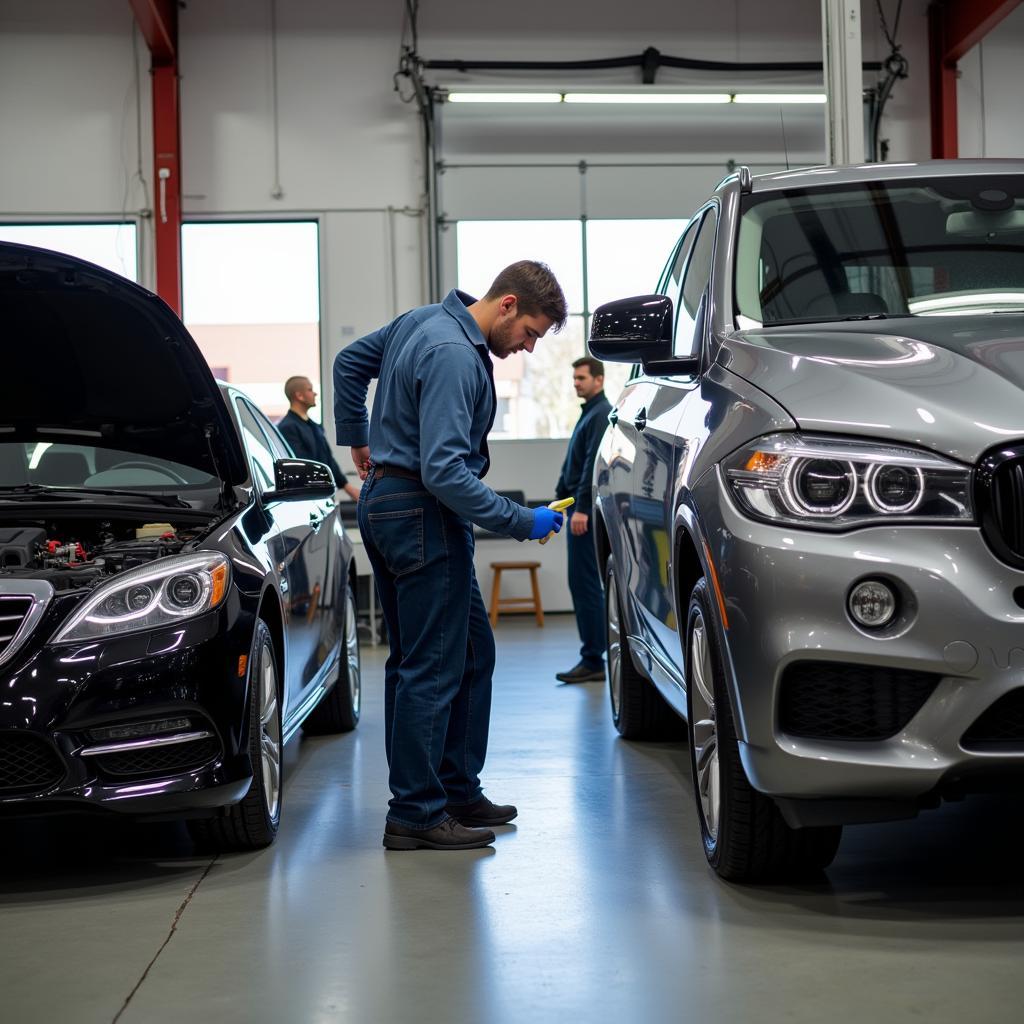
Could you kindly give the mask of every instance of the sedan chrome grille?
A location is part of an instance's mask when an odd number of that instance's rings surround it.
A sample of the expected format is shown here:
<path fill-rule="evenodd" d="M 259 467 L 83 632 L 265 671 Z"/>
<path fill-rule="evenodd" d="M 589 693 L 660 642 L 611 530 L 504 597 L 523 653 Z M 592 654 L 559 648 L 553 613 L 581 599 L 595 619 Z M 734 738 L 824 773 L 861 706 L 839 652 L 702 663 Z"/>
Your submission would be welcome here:
<path fill-rule="evenodd" d="M 42 617 L 54 593 L 53 588 L 49 582 L 40 580 L 0 579 L 0 665 L 9 660 L 29 637 Z"/>
<path fill-rule="evenodd" d="M 0 597 L 0 656 L 5 651 L 15 638 L 20 628 L 33 605 L 33 600 L 32 596 L 10 595 Z"/>

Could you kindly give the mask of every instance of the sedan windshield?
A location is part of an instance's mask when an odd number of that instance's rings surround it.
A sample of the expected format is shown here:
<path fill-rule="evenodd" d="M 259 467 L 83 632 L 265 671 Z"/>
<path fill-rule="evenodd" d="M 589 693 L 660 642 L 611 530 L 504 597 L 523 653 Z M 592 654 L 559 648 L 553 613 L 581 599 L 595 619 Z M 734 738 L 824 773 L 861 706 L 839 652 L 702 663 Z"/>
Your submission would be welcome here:
<path fill-rule="evenodd" d="M 740 327 L 851 319 L 1024 311 L 1024 175 L 986 175 L 859 183 L 831 188 L 805 188 L 749 195 L 743 199 L 736 263 L 736 316 Z"/>
<path fill-rule="evenodd" d="M 38 442 L 0 442 L 0 499 L 20 490 L 30 493 L 36 489 L 62 489 L 101 494 L 139 494 L 182 498 L 200 506 L 216 497 L 220 484 L 217 479 L 197 468 L 148 455 L 91 445 Z"/>

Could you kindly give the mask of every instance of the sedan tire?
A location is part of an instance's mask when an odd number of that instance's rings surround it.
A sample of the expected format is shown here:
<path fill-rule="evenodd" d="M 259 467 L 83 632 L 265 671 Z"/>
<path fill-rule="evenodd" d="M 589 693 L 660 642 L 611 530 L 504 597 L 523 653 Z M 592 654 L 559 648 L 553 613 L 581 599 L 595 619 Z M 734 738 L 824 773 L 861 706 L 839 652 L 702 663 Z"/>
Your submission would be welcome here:
<path fill-rule="evenodd" d="M 712 603 L 706 580 L 702 578 L 694 587 L 689 602 L 685 639 L 688 720 L 691 772 L 704 851 L 710 866 L 725 880 L 750 882 L 799 877 L 821 871 L 833 861 L 842 833 L 841 827 L 792 829 L 786 824 L 773 800 L 751 787 L 742 768 Z"/>
<path fill-rule="evenodd" d="M 320 735 L 341 733 L 353 730 L 358 724 L 361 706 L 361 663 L 355 595 L 352 586 L 346 586 L 341 627 L 343 640 L 338 679 L 303 724 L 303 732 L 308 735 Z"/>
<path fill-rule="evenodd" d="M 253 767 L 253 778 L 249 790 L 240 802 L 223 809 L 222 816 L 190 821 L 189 828 L 194 840 L 200 847 L 220 852 L 253 850 L 270 846 L 279 828 L 283 791 L 280 687 L 272 636 L 265 621 L 257 619 L 249 667 L 248 722 L 248 750 Z"/>
<path fill-rule="evenodd" d="M 637 670 L 632 659 L 613 555 L 608 555 L 605 569 L 605 600 L 608 678 L 613 722 L 620 735 L 626 739 L 662 739 L 679 737 L 682 733 L 682 724 L 680 719 L 660 695 L 652 683 Z"/>

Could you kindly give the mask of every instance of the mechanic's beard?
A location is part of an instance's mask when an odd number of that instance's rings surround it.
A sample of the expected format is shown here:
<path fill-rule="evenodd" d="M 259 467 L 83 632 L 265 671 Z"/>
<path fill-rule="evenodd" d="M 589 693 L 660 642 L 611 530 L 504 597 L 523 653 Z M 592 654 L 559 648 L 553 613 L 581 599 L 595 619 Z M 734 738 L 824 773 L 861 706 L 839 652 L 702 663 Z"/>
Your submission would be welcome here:
<path fill-rule="evenodd" d="M 509 319 L 496 324 L 492 328 L 490 339 L 490 347 L 493 354 L 499 358 L 504 358 L 515 350 L 516 346 L 512 339 L 513 330 L 515 323 L 515 319 Z"/>

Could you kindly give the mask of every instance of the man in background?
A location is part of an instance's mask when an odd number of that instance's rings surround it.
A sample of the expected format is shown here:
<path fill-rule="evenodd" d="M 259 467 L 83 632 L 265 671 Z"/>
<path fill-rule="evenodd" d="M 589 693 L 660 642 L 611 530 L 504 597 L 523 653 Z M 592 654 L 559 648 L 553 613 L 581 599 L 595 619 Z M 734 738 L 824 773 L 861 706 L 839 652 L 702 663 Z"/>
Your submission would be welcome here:
<path fill-rule="evenodd" d="M 332 471 L 337 488 L 342 489 L 354 501 L 358 500 L 359 490 L 349 482 L 336 461 L 322 426 L 309 417 L 309 410 L 316 406 L 317 395 L 309 378 L 302 376 L 292 376 L 285 382 L 284 390 L 290 404 L 289 412 L 278 422 L 277 427 L 288 442 L 298 458 L 313 460 L 326 464 Z"/>
<path fill-rule="evenodd" d="M 592 506 L 592 479 L 596 453 L 608 423 L 607 418 L 612 406 L 604 394 L 604 363 L 588 355 L 573 362 L 573 384 L 578 398 L 583 401 L 580 417 L 573 431 L 556 490 L 556 499 L 573 497 L 576 503 L 571 507 L 567 543 L 569 584 L 581 643 L 579 663 L 566 672 L 556 673 L 556 679 L 566 683 L 603 681 L 605 677 L 603 657 L 605 644 L 604 604 L 601 571 L 598 566 L 590 525 Z"/>

